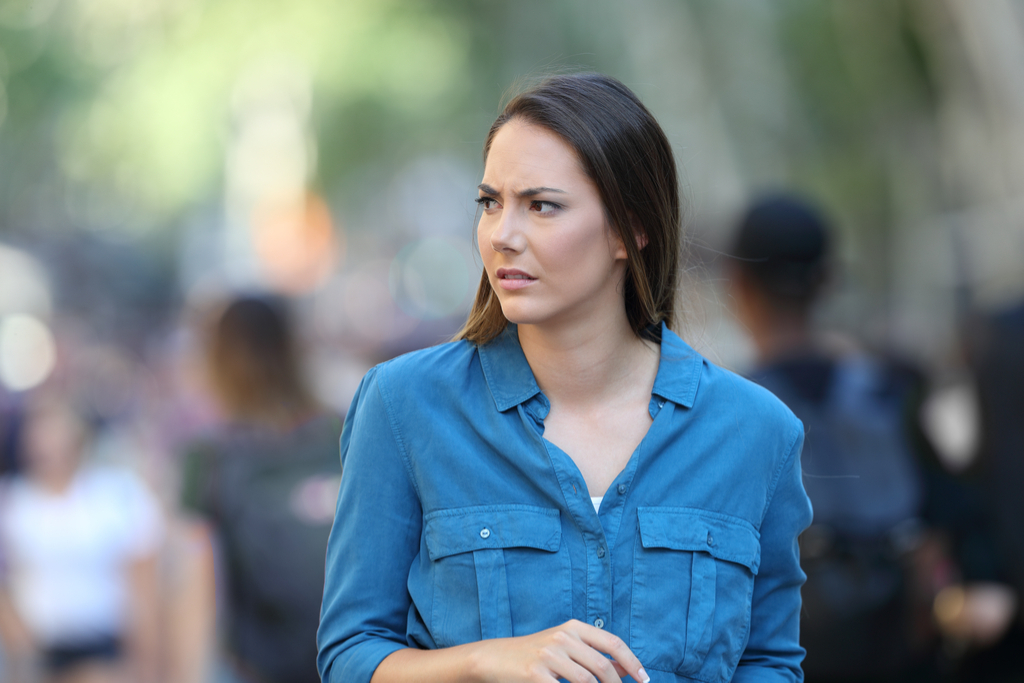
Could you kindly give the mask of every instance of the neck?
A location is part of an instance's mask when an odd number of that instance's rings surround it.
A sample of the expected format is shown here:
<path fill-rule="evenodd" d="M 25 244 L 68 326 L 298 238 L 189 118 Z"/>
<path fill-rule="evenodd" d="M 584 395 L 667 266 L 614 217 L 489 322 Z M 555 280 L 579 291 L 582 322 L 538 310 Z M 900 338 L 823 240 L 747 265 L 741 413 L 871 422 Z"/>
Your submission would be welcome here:
<path fill-rule="evenodd" d="M 809 323 L 806 316 L 784 316 L 780 315 L 768 321 L 757 330 L 751 330 L 756 348 L 759 362 L 763 364 L 771 362 L 794 351 L 807 348 L 813 344 L 813 337 Z"/>
<path fill-rule="evenodd" d="M 34 472 L 29 474 L 39 488 L 53 495 L 59 495 L 64 493 L 69 489 L 75 478 L 78 470 L 70 470 L 72 471 Z"/>
<path fill-rule="evenodd" d="M 757 363 L 767 364 L 783 356 L 809 347 L 814 341 L 810 318 L 811 312 L 810 306 L 779 306 L 768 293 L 741 268 L 733 266 L 729 278 L 737 319 L 750 335 L 756 350 Z"/>
<path fill-rule="evenodd" d="M 520 325 L 518 329 L 520 343 L 540 388 L 553 404 L 580 405 L 606 403 L 609 397 L 621 396 L 628 389 L 636 388 L 638 377 L 643 377 L 652 387 L 660 354 L 658 347 L 637 337 L 630 327 L 623 311 L 622 318 L 614 324 L 589 322 L 566 329 L 553 329 L 532 325 Z"/>

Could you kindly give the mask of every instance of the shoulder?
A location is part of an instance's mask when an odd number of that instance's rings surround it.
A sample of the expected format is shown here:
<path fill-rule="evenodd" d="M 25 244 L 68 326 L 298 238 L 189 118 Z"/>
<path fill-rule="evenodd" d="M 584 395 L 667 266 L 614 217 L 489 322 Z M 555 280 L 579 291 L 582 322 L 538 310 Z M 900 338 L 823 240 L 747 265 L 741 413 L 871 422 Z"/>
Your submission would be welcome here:
<path fill-rule="evenodd" d="M 478 347 L 473 343 L 464 340 L 445 343 L 407 353 L 377 365 L 369 371 L 364 379 L 361 391 L 369 386 L 376 387 L 382 394 L 389 395 L 400 394 L 425 399 L 441 394 L 450 393 L 455 387 L 464 386 L 467 382 L 480 375 Z"/>
<path fill-rule="evenodd" d="M 785 403 L 769 390 L 729 369 L 719 366 L 700 354 L 671 332 L 669 348 L 675 352 L 689 355 L 696 370 L 687 370 L 686 366 L 677 363 L 678 372 L 694 372 L 696 384 L 692 399 L 694 411 L 706 419 L 733 424 L 756 425 L 761 433 L 777 433 L 784 439 L 795 440 L 797 433 L 802 434 L 802 424 Z"/>
<path fill-rule="evenodd" d="M 767 388 L 730 370 L 723 368 L 705 360 L 704 369 L 704 378 L 707 392 L 705 398 L 712 409 L 730 415 L 744 423 L 755 425 L 766 435 L 773 434 L 791 444 L 803 433 L 803 425 L 801 421 L 785 403 Z"/>
<path fill-rule="evenodd" d="M 439 411 L 447 411 L 476 394 L 483 379 L 476 345 L 465 341 L 456 341 L 414 351 L 376 365 L 366 373 L 352 399 L 343 429 L 343 435 L 352 429 L 354 424 L 385 418 L 392 422 L 407 422 L 428 414 L 433 415 Z"/>
<path fill-rule="evenodd" d="M 1016 327 L 1020 329 L 1024 329 L 1024 300 L 1011 306 L 997 311 L 993 316 L 993 321 L 1000 325 Z"/>
<path fill-rule="evenodd" d="M 211 429 L 203 433 L 195 436 L 185 444 L 182 450 L 180 468 L 185 481 L 195 477 L 207 478 L 210 472 L 217 469 L 220 465 L 223 448 L 222 435 Z"/>
<path fill-rule="evenodd" d="M 374 369 L 379 376 L 385 376 L 389 378 L 418 381 L 435 381 L 447 379 L 453 373 L 469 367 L 477 360 L 477 346 L 469 341 L 461 340 L 441 344 L 417 350 L 401 355 L 377 365 Z"/>
<path fill-rule="evenodd" d="M 784 421 L 796 419 L 793 413 L 780 398 L 767 388 L 754 381 L 731 370 L 716 365 L 705 360 L 705 373 L 709 386 L 713 387 L 725 397 L 731 398 L 737 401 L 736 409 L 748 410 Z"/>

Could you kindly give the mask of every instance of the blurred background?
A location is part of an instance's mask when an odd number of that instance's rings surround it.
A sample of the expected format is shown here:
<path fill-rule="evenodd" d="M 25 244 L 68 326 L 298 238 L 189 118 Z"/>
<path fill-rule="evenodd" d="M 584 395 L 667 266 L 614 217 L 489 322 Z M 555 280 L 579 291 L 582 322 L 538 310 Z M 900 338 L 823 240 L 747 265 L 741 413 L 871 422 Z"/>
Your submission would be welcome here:
<path fill-rule="evenodd" d="M 60 321 L 143 362 L 169 343 L 183 308 L 230 288 L 269 288 L 300 300 L 307 334 L 324 353 L 315 353 L 324 396 L 343 407 L 355 373 L 338 366 L 340 354 L 374 358 L 443 339 L 459 325 L 477 281 L 471 200 L 482 169 L 481 143 L 503 94 L 518 77 L 566 68 L 600 69 L 623 80 L 640 95 L 668 132 L 683 174 L 689 236 L 706 266 L 737 209 L 752 191 L 783 186 L 807 192 L 829 210 L 841 232 L 842 275 L 825 315 L 873 343 L 893 345 L 936 368 L 954 361 L 958 320 L 970 310 L 998 306 L 1024 290 L 1020 189 L 1024 183 L 1024 43 L 1019 4 L 1009 0 L 963 1 L 869 0 L 857 3 L 791 0 L 753 8 L 741 2 L 325 2 L 298 0 L 285 7 L 246 0 L 5 0 L 0 8 L 0 304 L 5 385 L 17 392 L 33 379 L 27 365 L 14 371 L 15 331 L 27 325 L 43 336 Z M 742 363 L 744 351 L 720 317 L 713 287 L 704 282 L 687 335 L 717 352 L 724 364 Z"/>
<path fill-rule="evenodd" d="M 796 190 L 822 206 L 837 230 L 837 276 L 815 316 L 860 344 L 905 358 L 924 370 L 935 399 L 935 435 L 950 471 L 964 470 L 982 438 L 966 349 L 978 321 L 1024 297 L 1024 4 L 1015 0 L 784 0 L 764 4 L 738 0 L 518 0 L 514 3 L 468 0 L 0 0 L 0 406 L 3 467 L 13 470 L 20 413 L 33 392 L 57 381 L 97 430 L 90 457 L 130 467 L 148 484 L 173 518 L 184 445 L 224 418 L 202 369 L 202 337 L 211 313 L 235 292 L 268 292 L 288 302 L 312 393 L 321 404 L 342 414 L 365 369 L 387 357 L 448 339 L 464 321 L 482 268 L 473 242 L 475 186 L 482 173 L 481 144 L 507 90 L 520 78 L 561 70 L 598 70 L 619 78 L 639 95 L 668 133 L 681 171 L 688 240 L 685 338 L 715 361 L 742 372 L 753 360 L 752 342 L 730 312 L 718 265 L 743 205 L 766 188 Z"/>

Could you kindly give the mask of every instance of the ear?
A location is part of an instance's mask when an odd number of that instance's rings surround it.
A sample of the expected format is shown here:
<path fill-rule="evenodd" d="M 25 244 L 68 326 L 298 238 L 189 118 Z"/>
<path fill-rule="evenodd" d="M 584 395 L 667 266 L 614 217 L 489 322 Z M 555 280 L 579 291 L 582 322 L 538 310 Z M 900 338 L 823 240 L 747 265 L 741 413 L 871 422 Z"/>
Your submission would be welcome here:
<path fill-rule="evenodd" d="M 631 228 L 635 238 L 638 249 L 642 250 L 646 247 L 649 241 L 648 236 L 642 225 L 634 214 L 630 213 L 630 218 Z"/>
<path fill-rule="evenodd" d="M 648 238 L 646 233 L 634 215 L 630 212 L 630 227 L 639 250 L 641 250 L 647 246 L 648 242 Z M 615 248 L 614 257 L 617 259 L 627 259 L 627 253 L 622 239 L 617 232 L 612 232 L 615 236 Z"/>

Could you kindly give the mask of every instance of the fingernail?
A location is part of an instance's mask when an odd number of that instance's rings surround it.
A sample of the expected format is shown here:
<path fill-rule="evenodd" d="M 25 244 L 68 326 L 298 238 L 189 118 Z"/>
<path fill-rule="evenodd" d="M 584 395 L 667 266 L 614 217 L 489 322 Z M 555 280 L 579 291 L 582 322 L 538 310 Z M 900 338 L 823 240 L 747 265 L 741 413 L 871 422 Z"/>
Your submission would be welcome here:
<path fill-rule="evenodd" d="M 638 672 L 642 683 L 649 683 L 651 679 L 643 667 L 641 667 Z"/>

